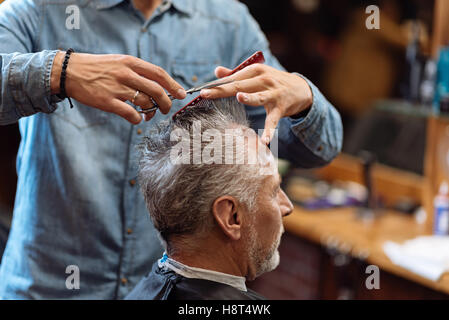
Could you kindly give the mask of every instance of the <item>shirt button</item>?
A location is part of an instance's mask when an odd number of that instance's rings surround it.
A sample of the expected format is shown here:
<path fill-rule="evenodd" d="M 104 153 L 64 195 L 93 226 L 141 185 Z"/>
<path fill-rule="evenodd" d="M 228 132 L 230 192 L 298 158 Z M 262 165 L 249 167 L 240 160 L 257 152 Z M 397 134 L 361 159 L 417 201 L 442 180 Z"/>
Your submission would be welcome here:
<path fill-rule="evenodd" d="M 322 151 L 323 150 L 323 146 L 320 145 L 318 148 L 318 151 Z"/>
<path fill-rule="evenodd" d="M 128 234 L 132 234 L 133 230 L 130 228 L 128 228 L 127 231 Z"/>
<path fill-rule="evenodd" d="M 125 285 L 129 282 L 128 281 L 127 278 L 122 278 L 121 281 L 122 284 Z"/>
<path fill-rule="evenodd" d="M 138 135 L 142 134 L 142 129 L 138 128 L 140 129 L 137 129 L 137 133 Z"/>
<path fill-rule="evenodd" d="M 144 32 L 146 32 L 146 28 L 144 27 L 142 27 L 141 30 L 142 34 Z"/>
<path fill-rule="evenodd" d="M 136 182 L 134 179 L 131 179 L 129 182 L 130 185 L 133 186 L 137 183 Z"/>
<path fill-rule="evenodd" d="M 192 76 L 191 80 L 194 82 L 196 82 L 198 79 L 196 75 L 195 75 L 193 76 Z"/>

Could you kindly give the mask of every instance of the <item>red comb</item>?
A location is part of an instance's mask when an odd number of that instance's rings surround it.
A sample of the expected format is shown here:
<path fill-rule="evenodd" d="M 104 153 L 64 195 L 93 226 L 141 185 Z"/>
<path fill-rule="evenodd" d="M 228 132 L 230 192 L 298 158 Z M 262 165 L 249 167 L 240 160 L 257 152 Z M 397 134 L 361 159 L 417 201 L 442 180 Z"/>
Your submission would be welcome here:
<path fill-rule="evenodd" d="M 264 63 L 265 59 L 262 52 L 258 51 L 255 53 L 247 59 L 234 69 L 232 71 L 230 74 L 231 75 L 241 70 L 250 65 L 257 63 Z M 173 120 L 179 114 L 185 111 L 186 108 L 194 106 L 204 99 L 200 95 L 191 101 L 175 113 L 172 118 Z"/>

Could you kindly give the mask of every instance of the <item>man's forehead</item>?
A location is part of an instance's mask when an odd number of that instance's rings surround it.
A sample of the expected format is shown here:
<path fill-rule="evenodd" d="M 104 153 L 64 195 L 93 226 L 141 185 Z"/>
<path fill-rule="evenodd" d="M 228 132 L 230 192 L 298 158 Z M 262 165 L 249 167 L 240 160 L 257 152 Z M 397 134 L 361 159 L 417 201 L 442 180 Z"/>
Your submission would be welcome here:
<path fill-rule="evenodd" d="M 271 174 L 265 173 L 264 176 L 263 180 L 266 186 L 267 190 L 268 191 L 269 191 L 277 187 L 278 187 L 281 182 L 281 177 L 278 172 L 274 172 Z"/>
<path fill-rule="evenodd" d="M 271 151 L 266 145 L 261 142 L 259 144 L 260 149 L 258 154 L 259 158 L 258 158 L 262 171 L 263 169 L 263 174 L 268 175 L 274 176 L 274 178 L 278 178 L 276 176 L 278 173 L 278 169 L 277 162 Z M 260 137 L 259 140 L 260 142 Z"/>
<path fill-rule="evenodd" d="M 267 176 L 268 180 L 272 181 L 276 184 L 280 179 L 280 178 L 278 170 L 277 162 L 275 158 L 272 154 L 270 150 L 265 146 L 266 150 L 263 152 L 268 154 L 266 155 L 265 155 L 260 158 L 259 159 L 260 175 Z"/>
<path fill-rule="evenodd" d="M 269 165 L 270 162 L 274 162 L 274 157 L 271 151 L 262 141 L 260 136 L 251 128 L 245 128 L 245 134 L 248 138 L 250 142 L 249 147 L 251 152 L 257 152 L 260 158 L 264 164 Z"/>
<path fill-rule="evenodd" d="M 259 174 L 265 176 L 273 176 L 273 178 L 278 179 L 276 175 L 278 172 L 277 162 L 276 159 L 268 146 L 263 143 L 261 139 L 254 130 L 250 128 L 246 128 L 244 135 L 247 137 L 247 142 L 246 146 L 249 148 L 247 149 L 248 155 L 248 165 L 257 165 L 259 168 Z"/>

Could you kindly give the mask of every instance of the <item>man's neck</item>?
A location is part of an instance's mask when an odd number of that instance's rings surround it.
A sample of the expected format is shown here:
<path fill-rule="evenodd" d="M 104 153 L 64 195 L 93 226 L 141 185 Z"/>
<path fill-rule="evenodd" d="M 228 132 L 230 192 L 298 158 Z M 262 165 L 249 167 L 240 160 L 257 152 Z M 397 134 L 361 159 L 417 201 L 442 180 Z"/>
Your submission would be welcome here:
<path fill-rule="evenodd" d="M 190 251 L 192 250 L 184 250 L 181 248 L 173 252 L 175 253 L 168 255 L 173 259 L 187 266 L 209 270 L 242 277 L 246 277 L 247 271 L 247 267 L 242 258 L 234 249 L 230 244 L 218 243 L 216 239 L 209 239 L 202 241 L 202 243 L 208 243 L 207 247 L 203 246 L 198 250 Z M 220 247 L 220 251 L 216 249 Z"/>
<path fill-rule="evenodd" d="M 132 0 L 133 4 L 137 10 L 138 9 L 144 15 L 146 19 L 149 19 L 156 9 L 162 2 L 162 0 Z"/>

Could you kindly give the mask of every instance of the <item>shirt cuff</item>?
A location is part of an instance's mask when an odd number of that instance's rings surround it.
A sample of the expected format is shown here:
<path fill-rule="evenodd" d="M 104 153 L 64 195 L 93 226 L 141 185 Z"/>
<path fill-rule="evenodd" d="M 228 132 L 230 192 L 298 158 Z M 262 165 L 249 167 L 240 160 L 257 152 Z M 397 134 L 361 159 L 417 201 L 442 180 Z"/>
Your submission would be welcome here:
<path fill-rule="evenodd" d="M 304 79 L 311 89 L 313 101 L 306 116 L 301 118 L 297 118 L 297 119 L 289 117 L 290 126 L 292 131 L 304 144 L 309 149 L 318 156 L 323 156 L 324 149 L 322 145 L 322 140 L 319 134 L 322 128 L 321 128 L 324 121 L 326 112 L 325 99 L 317 87 L 308 79 L 302 75 L 294 73 Z"/>
<path fill-rule="evenodd" d="M 22 54 L 17 54 L 13 59 L 9 73 L 9 84 L 11 91 L 13 100 L 21 116 L 29 116 L 38 112 L 51 113 L 57 108 L 57 103 L 62 100 L 51 94 L 50 80 L 53 63 L 57 50 L 46 50 L 38 53 Z"/>

